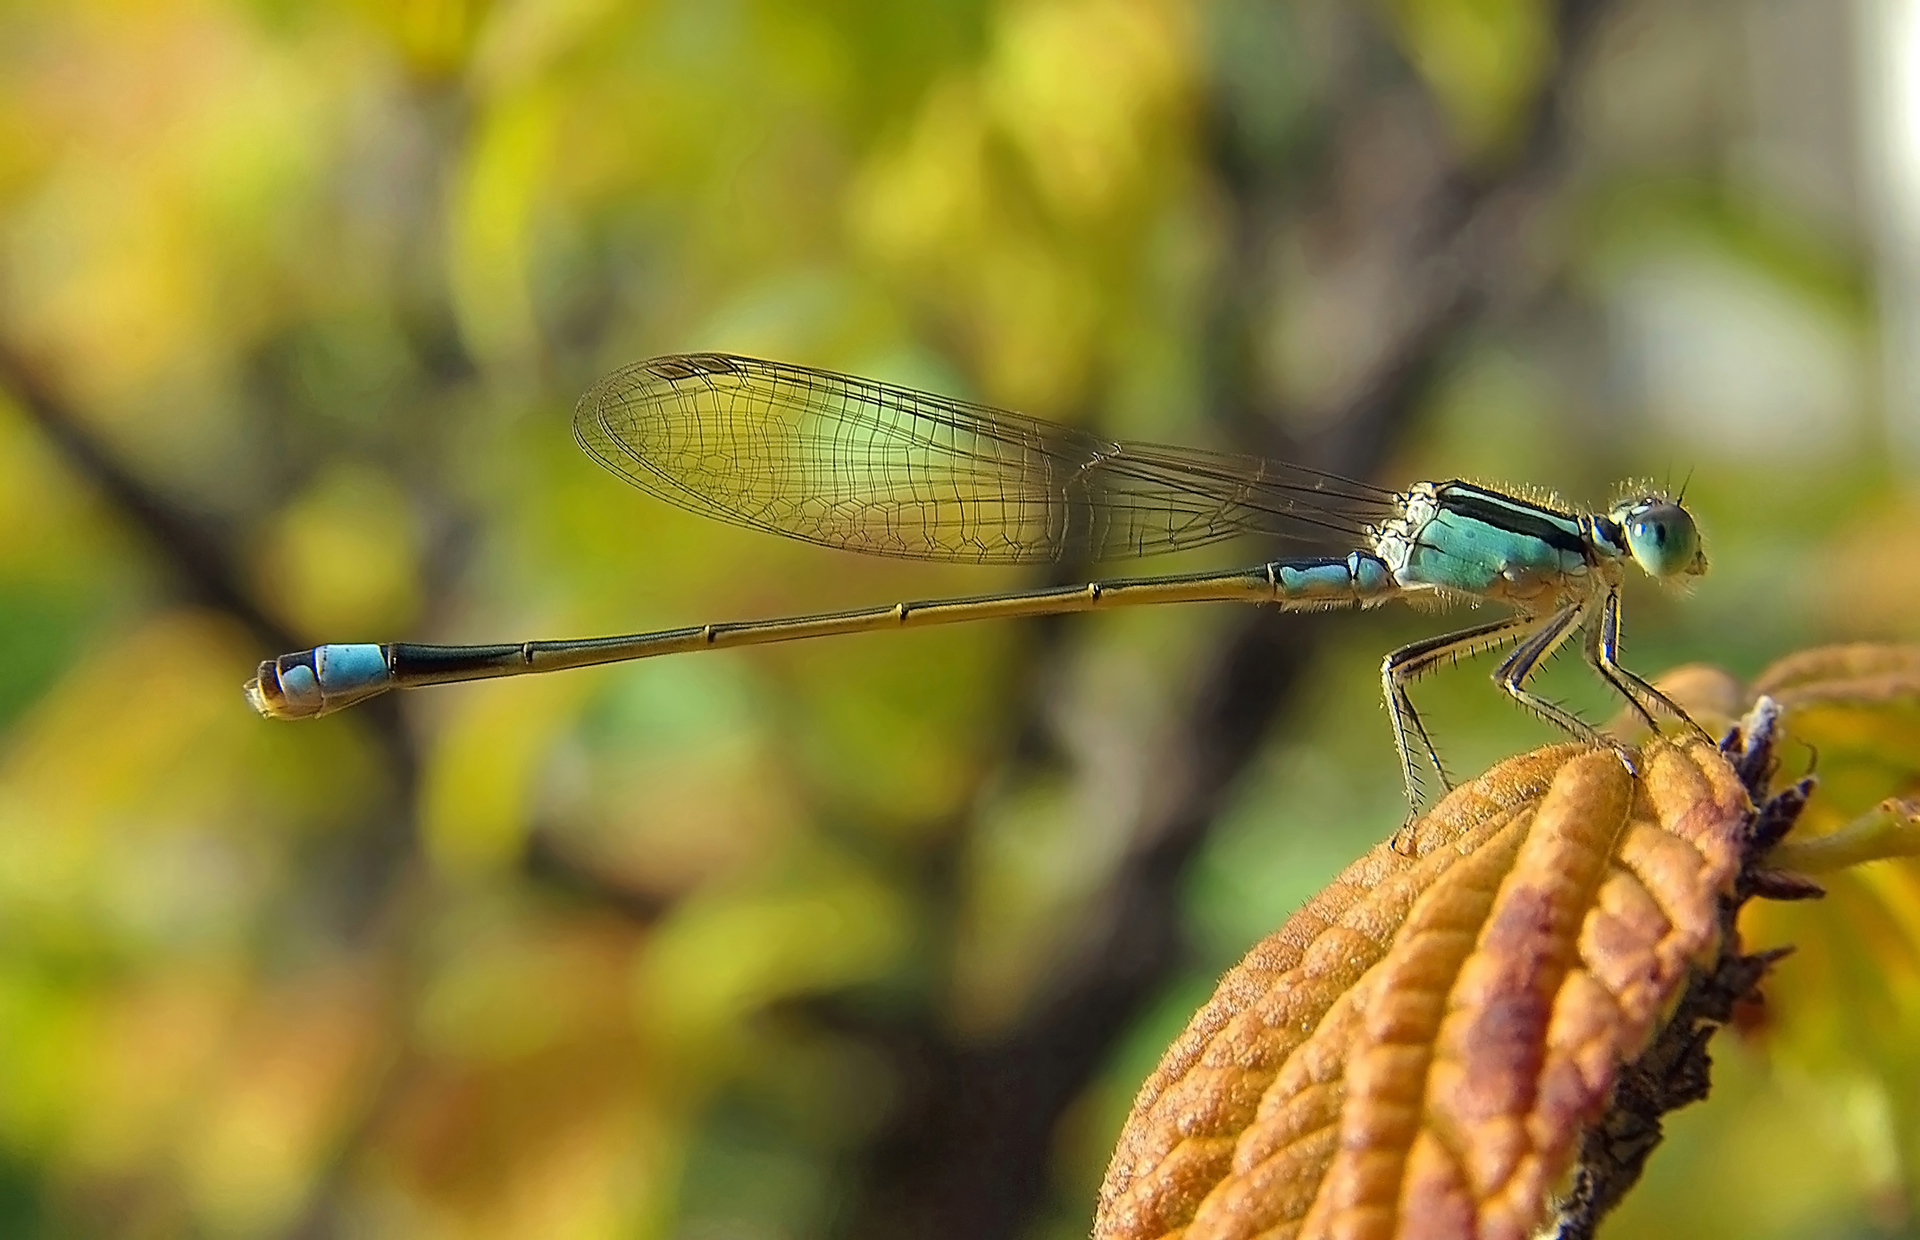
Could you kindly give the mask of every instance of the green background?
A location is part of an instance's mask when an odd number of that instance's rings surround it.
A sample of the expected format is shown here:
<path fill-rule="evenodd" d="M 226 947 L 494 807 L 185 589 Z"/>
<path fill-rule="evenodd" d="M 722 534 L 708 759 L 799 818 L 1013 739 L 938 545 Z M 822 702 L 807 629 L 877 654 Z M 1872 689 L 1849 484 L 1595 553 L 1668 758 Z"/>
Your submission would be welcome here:
<path fill-rule="evenodd" d="M 1034 585 L 1072 573 L 900 564 L 703 523 L 626 488 L 573 449 L 570 404 L 603 371 L 650 354 L 714 348 L 856 372 L 1136 437 L 1302 458 L 1391 484 L 1459 476 L 1606 503 L 1624 478 L 1686 485 L 1714 570 L 1685 593 L 1636 583 L 1626 602 L 1627 662 L 1645 674 L 1706 660 L 1747 676 L 1804 643 L 1913 635 L 1920 580 L 1912 410 L 1904 407 L 1899 114 L 1876 101 L 1870 6 L 1722 0 L 920 0 L 362 0 L 7 0 L 0 4 L 0 1234 L 30 1236 L 1067 1237 L 1081 1235 L 1130 1095 L 1221 970 L 1404 815 L 1376 673 L 1382 652 L 1459 620 L 1404 609 L 1314 618 L 1202 606 L 809 643 L 406 695 L 311 724 L 261 722 L 238 693 L 257 659 L 324 640 L 500 641 L 608 633 Z M 1912 1235 L 1920 1107 L 1832 1021 L 1795 1022 L 1792 960 L 1772 988 L 1780 1023 L 1720 1045 L 1717 1096 L 1685 1115 L 1609 1235 Z M 1553 738 L 1466 668 L 1418 686 L 1457 773 Z M 1908 904 L 1860 974 L 1877 1019 L 1920 1029 L 1920 916 Z M 1596 720 L 1614 707 L 1570 659 L 1547 683 Z M 1155 563 L 1152 571 L 1264 559 L 1251 545 Z"/>

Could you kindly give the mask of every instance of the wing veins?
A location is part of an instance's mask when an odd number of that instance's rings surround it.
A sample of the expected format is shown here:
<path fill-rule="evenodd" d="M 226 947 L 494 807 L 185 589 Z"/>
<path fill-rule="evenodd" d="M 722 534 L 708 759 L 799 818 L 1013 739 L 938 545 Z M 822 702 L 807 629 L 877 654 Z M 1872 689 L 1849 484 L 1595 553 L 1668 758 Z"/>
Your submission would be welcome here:
<path fill-rule="evenodd" d="M 1200 547 L 1244 532 L 1349 547 L 1394 508 L 1394 492 L 1305 467 L 1197 449 L 1111 439 L 1017 413 L 795 366 L 717 355 L 686 355 L 645 362 L 614 373 L 588 391 L 575 413 L 576 434 L 586 452 L 615 473 L 663 500 L 727 523 L 826 545 L 907 558 L 1031 563 L 1083 552 L 1102 559 Z"/>

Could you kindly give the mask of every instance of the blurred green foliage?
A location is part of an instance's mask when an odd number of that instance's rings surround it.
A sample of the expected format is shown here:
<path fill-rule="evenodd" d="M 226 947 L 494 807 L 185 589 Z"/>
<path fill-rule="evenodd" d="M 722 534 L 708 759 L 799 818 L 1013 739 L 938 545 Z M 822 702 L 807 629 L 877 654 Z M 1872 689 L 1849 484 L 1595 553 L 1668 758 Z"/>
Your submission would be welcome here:
<path fill-rule="evenodd" d="M 16 0 L 0 6 L 0 347 L 0 669 L 0 1231 L 8 1235 L 846 1235 L 924 1090 L 865 1029 L 913 1030 L 964 1054 L 1021 1031 L 1071 968 L 1164 786 L 1154 780 L 1206 663 L 1242 619 L 1217 610 L 891 635 L 443 690 L 297 727 L 253 719 L 237 687 L 273 640 L 481 640 L 626 631 L 1030 584 L 1021 574 L 866 560 L 707 524 L 624 489 L 572 449 L 566 410 L 597 374 L 636 357 L 696 347 L 775 356 L 974 397 L 1130 436 L 1240 448 L 1261 432 L 1220 413 L 1226 360 L 1245 361 L 1252 405 L 1301 442 L 1333 431 L 1431 270 L 1400 262 L 1423 234 L 1406 212 L 1432 169 L 1471 184 L 1515 168 L 1552 108 L 1559 146 L 1509 257 L 1518 274 L 1430 359 L 1382 481 L 1454 475 L 1523 481 L 1596 503 L 1624 476 L 1687 477 L 1715 568 L 1689 597 L 1634 593 L 1627 622 L 1635 668 L 1708 658 L 1745 674 L 1814 639 L 1914 636 L 1920 574 L 1911 462 L 1886 450 L 1872 248 L 1828 142 L 1767 121 L 1837 89 L 1812 46 L 1799 79 L 1768 74 L 1769 6 L 1650 0 L 1607 5 L 1572 57 L 1546 0 L 498 0 Z M 1381 652 L 1447 621 L 1396 611 L 1315 625 L 1312 667 L 1242 773 L 1180 889 L 1189 963 L 1107 1039 L 1102 1070 L 1045 1127 L 1041 1192 L 1019 1235 L 1079 1235 L 1130 1093 L 1220 970 L 1402 814 L 1375 674 Z M 1612 1235 L 1862 1236 L 1910 1230 L 1920 1131 L 1869 1066 L 1757 1040 L 1723 1049 L 1717 1097 L 1688 1115 Z M 1458 772 L 1548 739 L 1473 672 L 1419 687 Z M 177 525 L 155 527 L 46 418 L 115 461 Z M 1553 685 L 1598 718 L 1606 697 L 1569 667 Z M 1772 993 L 1795 1003 L 1793 960 Z"/>

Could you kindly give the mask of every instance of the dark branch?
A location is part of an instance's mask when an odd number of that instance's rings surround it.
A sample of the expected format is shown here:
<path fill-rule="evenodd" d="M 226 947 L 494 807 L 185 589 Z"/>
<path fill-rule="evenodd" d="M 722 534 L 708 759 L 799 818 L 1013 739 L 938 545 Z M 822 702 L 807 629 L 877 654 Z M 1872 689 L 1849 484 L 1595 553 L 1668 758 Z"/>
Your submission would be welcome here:
<path fill-rule="evenodd" d="M 268 649 L 279 653 L 298 647 L 298 639 L 259 608 L 241 581 L 225 541 L 204 521 L 172 502 L 130 470 L 87 430 L 83 419 L 63 400 L 40 370 L 5 341 L 0 341 L 0 382 L 63 459 L 158 547 L 160 558 L 194 600 L 237 619 Z"/>
<path fill-rule="evenodd" d="M 1256 613 L 1203 673 L 1179 745 L 1163 754 L 1146 784 L 1155 801 L 1135 830 L 1135 844 L 1078 939 L 1086 946 L 1017 1028 L 990 1045 L 961 1045 L 931 1016 L 893 1022 L 836 1012 L 835 1025 L 885 1048 L 901 1076 L 901 1106 L 871 1152 L 867 1181 L 840 1229 L 857 1240 L 908 1235 L 935 1240 L 986 1240 L 1018 1234 L 1046 1194 L 1048 1159 L 1060 1117 L 1108 1057 L 1118 1036 L 1186 962 L 1180 927 L 1180 879 L 1312 659 L 1321 624 L 1314 618 Z M 1421 209 L 1400 214 L 1397 230 L 1367 243 L 1391 255 L 1411 301 L 1362 383 L 1339 399 L 1333 435 L 1299 460 L 1354 477 L 1373 475 L 1428 390 L 1433 373 L 1524 269 L 1524 223 L 1551 183 L 1566 142 L 1561 103 L 1585 40 L 1606 4 L 1581 0 L 1561 5 L 1563 57 L 1558 77 L 1540 102 L 1516 162 L 1497 178 L 1446 176 L 1425 187 Z M 1236 380 L 1217 400 L 1227 423 L 1254 427 L 1249 337 L 1256 295 L 1248 280 L 1273 222 L 1261 181 L 1222 153 L 1220 180 L 1235 197 L 1236 233 L 1244 258 L 1229 270 L 1216 337 Z"/>
<path fill-rule="evenodd" d="M 225 614 L 245 626 L 266 650 L 281 652 L 298 648 L 304 642 L 259 607 L 245 585 L 230 543 L 210 523 L 177 505 L 112 454 L 37 368 L 7 342 L 0 339 L 0 381 L 62 458 L 156 548 L 158 558 L 192 601 Z M 351 938 L 378 918 L 384 899 L 414 855 L 414 833 L 409 811 L 416 756 L 395 704 L 384 699 L 361 708 L 359 718 L 378 732 L 380 751 L 387 755 L 394 775 L 393 796 L 373 807 L 362 831 L 342 839 L 337 853 L 314 863 L 320 872 L 334 870 L 331 882 L 317 882 L 308 888 L 334 898 L 329 916 Z M 242 669 L 236 667 L 234 710 L 245 710 L 238 690 Z"/>

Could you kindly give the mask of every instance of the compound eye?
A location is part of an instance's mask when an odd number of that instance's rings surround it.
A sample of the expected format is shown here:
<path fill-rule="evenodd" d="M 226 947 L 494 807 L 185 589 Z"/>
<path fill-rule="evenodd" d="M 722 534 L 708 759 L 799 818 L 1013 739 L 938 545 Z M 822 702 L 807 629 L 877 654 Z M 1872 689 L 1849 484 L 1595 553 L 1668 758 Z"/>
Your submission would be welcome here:
<path fill-rule="evenodd" d="M 1648 501 L 1629 509 L 1621 521 L 1629 553 L 1649 574 L 1657 578 L 1669 578 L 1683 573 L 1696 574 L 1705 570 L 1698 531 L 1692 517 L 1678 505 L 1663 501 Z"/>

